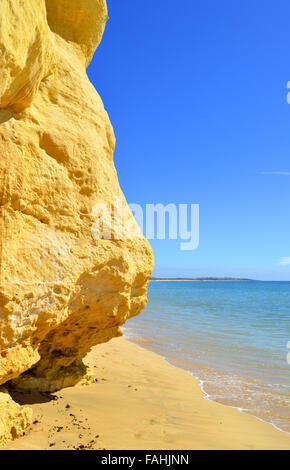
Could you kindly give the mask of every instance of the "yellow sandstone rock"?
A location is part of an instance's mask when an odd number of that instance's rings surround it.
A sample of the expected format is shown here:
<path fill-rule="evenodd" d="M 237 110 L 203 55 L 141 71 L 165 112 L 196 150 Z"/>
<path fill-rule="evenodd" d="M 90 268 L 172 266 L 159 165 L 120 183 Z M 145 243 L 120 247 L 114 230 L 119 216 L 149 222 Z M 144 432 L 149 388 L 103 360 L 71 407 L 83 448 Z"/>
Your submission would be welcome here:
<path fill-rule="evenodd" d="M 32 420 L 32 410 L 27 407 L 22 407 L 14 402 L 10 396 L 5 388 L 1 387 L 0 390 L 0 447 L 6 444 L 9 440 L 18 438 L 23 435 L 24 431 L 31 422 Z"/>
<path fill-rule="evenodd" d="M 128 318 L 139 314 L 146 304 L 148 280 L 153 268 L 152 249 L 146 239 L 120 235 L 120 220 L 138 234 L 137 225 L 120 189 L 113 161 L 115 139 L 112 127 L 100 97 L 88 79 L 85 69 L 102 37 L 108 15 L 106 0 L 2 0 L 0 7 L 0 222 L 0 385 L 12 380 L 11 385 L 20 389 L 51 391 L 80 382 L 87 375 L 82 359 L 93 345 L 104 342 L 120 334 L 120 327 Z M 109 224 L 108 213 L 97 210 L 104 205 L 109 208 L 113 216 L 112 237 L 95 236 L 94 229 L 97 219 L 99 230 L 97 236 Z M 121 210 L 115 211 L 116 200 Z"/>

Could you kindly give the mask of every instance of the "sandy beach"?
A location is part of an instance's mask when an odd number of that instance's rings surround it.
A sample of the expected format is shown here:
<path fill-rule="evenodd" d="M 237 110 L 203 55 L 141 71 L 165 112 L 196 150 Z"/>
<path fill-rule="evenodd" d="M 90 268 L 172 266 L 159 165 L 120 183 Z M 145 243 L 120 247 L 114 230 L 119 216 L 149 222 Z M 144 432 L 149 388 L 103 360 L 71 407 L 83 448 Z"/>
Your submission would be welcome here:
<path fill-rule="evenodd" d="M 114 450 L 159 449 L 168 450 L 181 449 L 290 449 L 290 435 L 277 430 L 271 425 L 229 407 L 210 402 L 204 399 L 199 383 L 186 372 L 169 364 L 161 357 L 122 338 L 117 338 L 105 344 L 95 347 L 86 358 L 96 377 L 96 383 L 89 386 L 68 388 L 54 394 L 15 394 L 14 399 L 31 406 L 34 413 L 34 422 L 22 438 L 12 442 L 6 447 L 7 450 L 48 449 L 52 450 L 63 449 L 71 450 L 100 449 Z"/>

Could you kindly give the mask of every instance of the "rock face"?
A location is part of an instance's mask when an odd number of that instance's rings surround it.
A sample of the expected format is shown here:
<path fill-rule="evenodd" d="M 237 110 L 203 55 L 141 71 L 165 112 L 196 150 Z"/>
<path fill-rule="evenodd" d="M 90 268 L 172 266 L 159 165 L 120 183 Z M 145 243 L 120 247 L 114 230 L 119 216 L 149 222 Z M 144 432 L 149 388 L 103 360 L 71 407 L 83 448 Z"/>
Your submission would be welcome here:
<path fill-rule="evenodd" d="M 81 360 L 93 345 L 104 342 L 121 333 L 119 328 L 128 318 L 139 314 L 145 306 L 148 280 L 153 268 L 153 258 L 150 246 L 143 237 L 120 236 L 120 220 L 137 233 L 136 223 L 120 189 L 113 161 L 115 138 L 107 113 L 99 96 L 87 77 L 86 68 L 103 36 L 107 16 L 106 0 L 1 0 L 0 13 L 0 219 L 0 385 L 10 381 L 10 385 L 22 389 L 51 391 L 86 380 L 86 369 Z M 108 225 L 108 212 L 96 209 L 105 206 L 112 210 L 111 237 L 94 236 L 93 228 L 97 218 L 99 228 Z M 114 210 L 117 201 L 122 210 L 119 219 Z"/>
<path fill-rule="evenodd" d="M 0 447 L 6 444 L 8 440 L 15 439 L 23 435 L 24 430 L 31 424 L 32 418 L 32 410 L 27 407 L 22 407 L 14 402 L 5 388 L 1 387 L 0 390 Z"/>

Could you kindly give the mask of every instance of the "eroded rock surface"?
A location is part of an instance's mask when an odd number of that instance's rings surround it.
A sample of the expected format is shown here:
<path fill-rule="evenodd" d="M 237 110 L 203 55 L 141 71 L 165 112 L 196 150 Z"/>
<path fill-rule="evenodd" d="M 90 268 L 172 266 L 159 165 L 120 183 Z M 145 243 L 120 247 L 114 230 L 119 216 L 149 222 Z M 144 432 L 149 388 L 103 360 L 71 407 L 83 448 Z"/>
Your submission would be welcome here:
<path fill-rule="evenodd" d="M 108 16 L 106 0 L 1 0 L 0 9 L 0 210 L 0 385 L 10 381 L 10 385 L 22 389 L 50 391 L 80 382 L 86 374 L 82 359 L 93 345 L 104 342 L 121 333 L 119 327 L 129 318 L 140 313 L 147 301 L 147 283 L 153 267 L 152 249 L 144 238 L 120 238 L 113 223 L 111 239 L 96 239 L 92 234 L 92 227 L 96 219 L 95 206 L 102 203 L 112 208 L 117 197 L 123 206 L 122 220 L 132 225 L 136 224 L 120 189 L 113 161 L 115 139 L 112 127 L 100 97 L 87 78 L 86 69 L 102 37 Z"/>
<path fill-rule="evenodd" d="M 0 387 L 0 447 L 6 444 L 8 440 L 15 439 L 22 436 L 26 428 L 31 424 L 32 420 L 32 411 L 29 407 L 25 406 L 21 406 L 13 401 L 8 392 L 4 387 Z"/>

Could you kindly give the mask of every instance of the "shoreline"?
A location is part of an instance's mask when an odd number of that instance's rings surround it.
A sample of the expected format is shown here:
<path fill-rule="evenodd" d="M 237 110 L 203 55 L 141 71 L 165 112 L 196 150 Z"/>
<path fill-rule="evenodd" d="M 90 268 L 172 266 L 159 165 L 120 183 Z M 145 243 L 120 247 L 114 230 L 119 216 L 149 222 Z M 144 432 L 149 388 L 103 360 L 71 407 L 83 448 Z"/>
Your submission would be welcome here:
<path fill-rule="evenodd" d="M 204 396 L 202 398 L 210 402 L 236 410 L 240 413 L 253 417 L 258 420 L 273 427 L 274 429 L 287 435 L 290 437 L 290 432 L 280 428 L 275 424 L 247 411 L 241 406 L 236 406 L 223 403 L 215 400 L 211 396 L 204 388 L 206 381 L 205 379 L 201 379 L 190 370 L 184 367 L 179 363 L 178 358 L 172 358 L 164 356 L 162 353 L 153 347 L 151 348 L 146 345 L 146 340 L 142 337 L 138 342 L 138 339 L 131 338 L 124 333 L 124 339 L 140 347 L 157 355 L 163 359 L 167 363 L 172 366 L 177 368 L 189 374 L 195 380 L 199 383 L 200 390 Z"/>
<path fill-rule="evenodd" d="M 94 347 L 85 360 L 95 374 L 97 382 L 88 386 L 67 388 L 53 394 L 19 394 L 18 399 L 34 408 L 34 423 L 27 431 L 25 436 L 7 445 L 6 450 L 44 449 L 53 450 L 63 449 L 70 450 L 80 449 L 133 450 L 141 449 L 150 450 L 225 449 L 290 449 L 290 438 L 288 434 L 276 429 L 270 424 L 238 410 L 206 399 L 198 381 L 188 372 L 170 364 L 159 355 L 123 338 L 116 338 L 107 343 Z"/>

